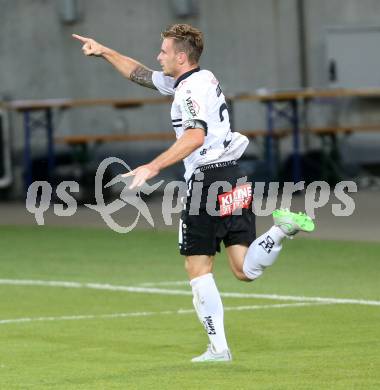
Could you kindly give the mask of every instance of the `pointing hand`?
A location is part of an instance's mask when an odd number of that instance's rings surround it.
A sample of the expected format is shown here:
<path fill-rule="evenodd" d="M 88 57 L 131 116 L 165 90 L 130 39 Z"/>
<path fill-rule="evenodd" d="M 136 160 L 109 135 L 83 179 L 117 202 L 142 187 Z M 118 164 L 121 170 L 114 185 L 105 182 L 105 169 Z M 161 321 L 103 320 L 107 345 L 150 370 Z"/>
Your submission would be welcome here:
<path fill-rule="evenodd" d="M 87 56 L 100 56 L 103 54 L 104 50 L 104 46 L 103 46 L 94 40 L 90 38 L 81 36 L 76 34 L 72 34 L 72 37 L 78 40 L 83 43 L 82 49 L 83 53 Z"/>

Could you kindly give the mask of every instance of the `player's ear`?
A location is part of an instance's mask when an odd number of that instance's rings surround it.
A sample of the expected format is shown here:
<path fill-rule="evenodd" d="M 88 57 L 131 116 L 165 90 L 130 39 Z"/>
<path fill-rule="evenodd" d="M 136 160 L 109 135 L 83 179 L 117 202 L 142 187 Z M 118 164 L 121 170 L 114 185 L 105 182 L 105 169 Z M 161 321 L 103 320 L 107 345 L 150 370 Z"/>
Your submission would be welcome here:
<path fill-rule="evenodd" d="M 178 52 L 177 55 L 177 59 L 179 64 L 182 65 L 188 60 L 187 55 L 185 52 Z"/>

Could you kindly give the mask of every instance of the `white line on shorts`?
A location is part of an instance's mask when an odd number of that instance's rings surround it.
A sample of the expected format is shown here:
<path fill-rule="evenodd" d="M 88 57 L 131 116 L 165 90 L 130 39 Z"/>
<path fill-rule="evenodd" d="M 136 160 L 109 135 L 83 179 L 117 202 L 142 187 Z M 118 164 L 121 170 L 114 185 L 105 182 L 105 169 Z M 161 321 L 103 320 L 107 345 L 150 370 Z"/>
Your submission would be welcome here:
<path fill-rule="evenodd" d="M 193 309 L 180 309 L 173 311 L 149 312 L 141 312 L 119 313 L 112 314 L 92 315 L 61 316 L 53 317 L 55 316 L 43 317 L 32 317 L 0 320 L 0 325 L 7 324 L 38 322 L 83 320 L 102 319 L 127 318 L 130 317 L 140 317 L 160 315 L 176 315 L 191 314 L 195 312 Z M 291 303 L 289 304 L 257 305 L 246 306 L 226 307 L 223 309 L 226 311 L 247 311 L 264 309 L 296 307 L 322 305 L 319 303 Z"/>
<path fill-rule="evenodd" d="M 31 280 L 0 279 L 0 285 L 18 285 L 41 286 L 55 287 L 76 288 L 84 288 L 100 290 L 121 291 L 136 293 L 142 293 L 166 295 L 187 296 L 192 296 L 192 292 L 188 290 L 179 290 L 150 287 L 125 286 L 95 283 L 85 283 L 66 281 L 53 281 Z M 380 301 L 356 299 L 337 298 L 317 297 L 294 296 L 271 294 L 260 294 L 229 292 L 221 292 L 221 296 L 225 298 L 238 298 L 249 299 L 249 298 L 287 301 L 310 302 L 341 304 L 370 305 L 368 306 L 380 306 Z"/>

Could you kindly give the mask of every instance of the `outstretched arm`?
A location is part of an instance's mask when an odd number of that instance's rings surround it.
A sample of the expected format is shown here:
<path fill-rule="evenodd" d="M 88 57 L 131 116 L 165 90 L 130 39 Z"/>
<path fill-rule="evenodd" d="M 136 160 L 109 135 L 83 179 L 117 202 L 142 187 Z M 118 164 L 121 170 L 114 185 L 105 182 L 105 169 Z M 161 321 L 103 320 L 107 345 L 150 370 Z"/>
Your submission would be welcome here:
<path fill-rule="evenodd" d="M 110 63 L 125 77 L 138 84 L 149 88 L 156 89 L 156 88 L 152 81 L 152 75 L 153 71 L 137 61 L 129 57 L 123 55 L 116 51 L 105 46 L 90 38 L 81 36 L 76 34 L 72 34 L 72 37 L 83 43 L 82 50 L 86 56 L 93 56 L 102 57 Z"/>
<path fill-rule="evenodd" d="M 154 177 L 163 169 L 183 159 L 189 155 L 203 144 L 205 135 L 204 129 L 198 128 L 186 130 L 185 132 L 171 147 L 161 154 L 148 164 L 139 167 L 128 173 L 123 175 L 125 177 L 134 176 L 133 181 L 129 188 L 131 189 L 142 186 L 146 181 Z"/>

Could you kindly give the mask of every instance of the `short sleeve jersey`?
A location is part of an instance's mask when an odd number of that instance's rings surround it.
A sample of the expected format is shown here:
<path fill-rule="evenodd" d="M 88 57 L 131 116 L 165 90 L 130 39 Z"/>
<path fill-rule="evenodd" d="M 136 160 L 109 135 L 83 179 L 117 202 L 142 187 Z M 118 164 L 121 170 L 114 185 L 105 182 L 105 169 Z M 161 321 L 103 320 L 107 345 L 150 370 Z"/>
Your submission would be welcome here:
<path fill-rule="evenodd" d="M 152 80 L 159 92 L 165 95 L 174 95 L 171 111 L 172 124 L 178 140 L 188 128 L 197 128 L 197 123 L 201 123 L 205 130 L 205 140 L 203 144 L 184 159 L 185 171 L 185 181 L 189 180 L 196 168 L 209 164 L 239 159 L 245 150 L 249 142 L 245 136 L 237 132 L 232 132 L 230 124 L 226 101 L 218 81 L 211 71 L 196 68 L 180 76 L 177 80 L 160 72 L 153 72 Z"/>

